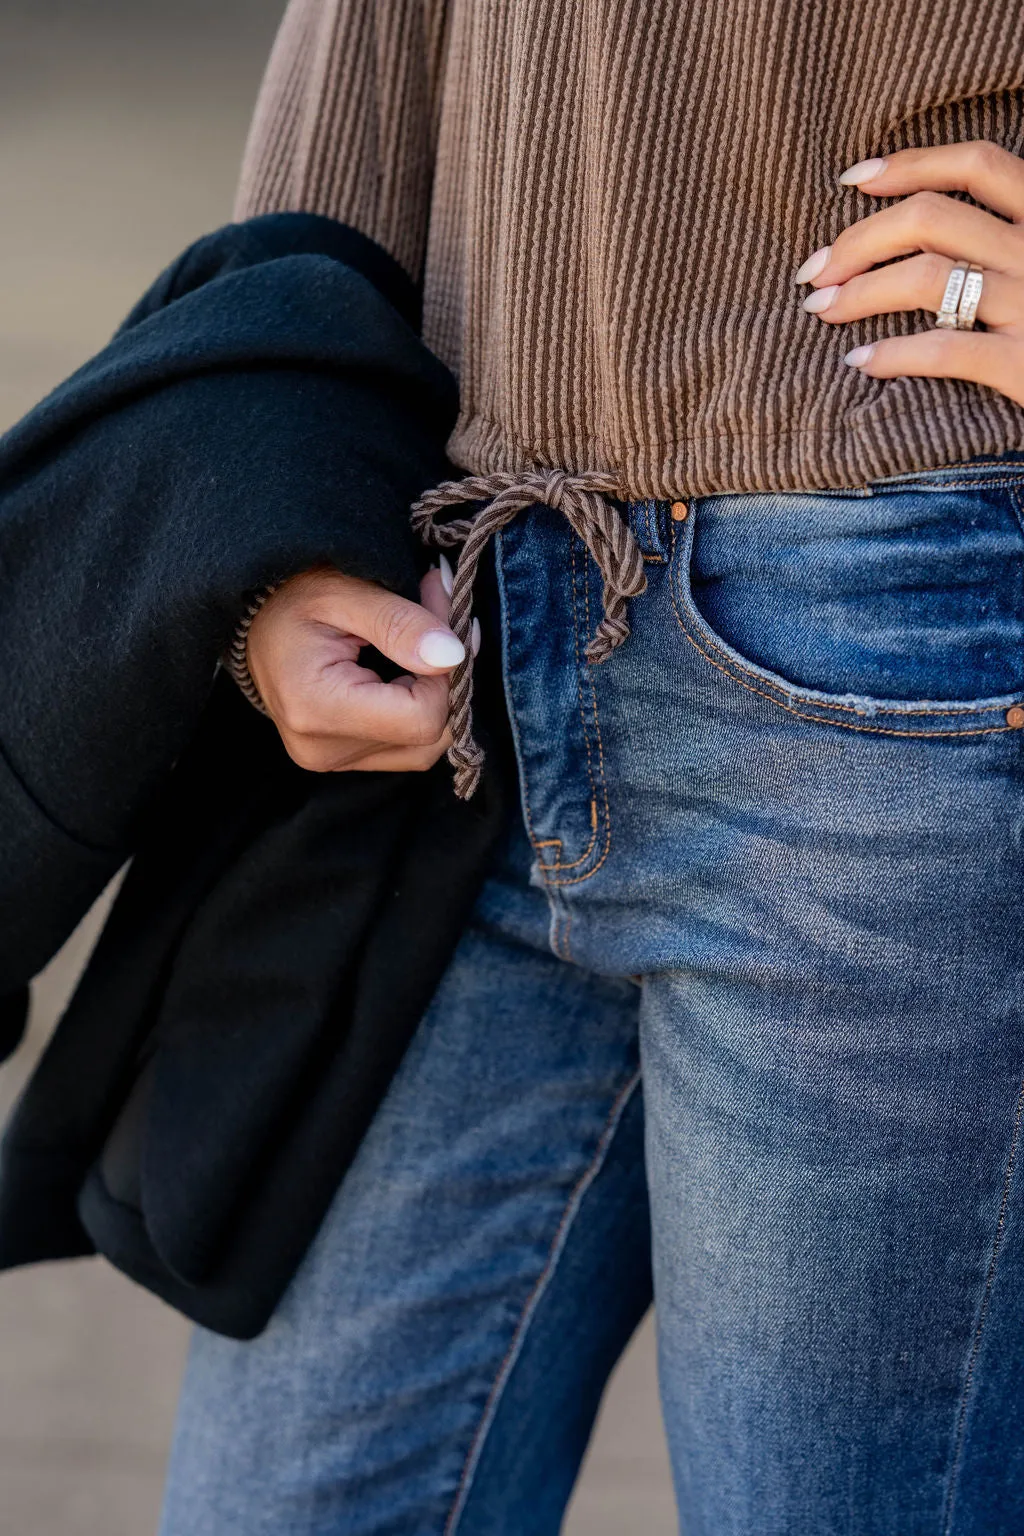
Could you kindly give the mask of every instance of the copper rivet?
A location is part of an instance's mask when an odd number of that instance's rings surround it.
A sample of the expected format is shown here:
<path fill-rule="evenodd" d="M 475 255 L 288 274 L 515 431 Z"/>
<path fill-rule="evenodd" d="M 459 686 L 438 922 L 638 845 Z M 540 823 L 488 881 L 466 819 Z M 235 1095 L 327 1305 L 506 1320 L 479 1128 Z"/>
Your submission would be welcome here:
<path fill-rule="evenodd" d="M 676 501 L 671 504 L 671 516 L 674 521 L 684 521 L 688 515 L 688 504 L 684 501 Z"/>
<path fill-rule="evenodd" d="M 1012 728 L 1020 728 L 1024 727 L 1024 707 L 1018 706 L 1013 706 L 1006 712 L 1006 724 Z"/>

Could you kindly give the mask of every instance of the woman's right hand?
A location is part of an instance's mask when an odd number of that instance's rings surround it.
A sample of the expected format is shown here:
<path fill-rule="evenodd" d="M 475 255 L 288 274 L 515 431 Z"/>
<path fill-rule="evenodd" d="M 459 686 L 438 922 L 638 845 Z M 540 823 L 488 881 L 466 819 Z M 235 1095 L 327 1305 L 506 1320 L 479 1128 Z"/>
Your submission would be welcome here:
<path fill-rule="evenodd" d="M 447 725 L 449 673 L 464 657 L 464 647 L 447 625 L 449 602 L 440 570 L 431 570 L 421 582 L 421 605 L 408 601 L 382 587 L 325 567 L 293 576 L 266 600 L 254 619 L 248 637 L 247 658 L 250 673 L 291 757 L 301 767 L 315 771 L 426 771 L 451 745 Z M 402 668 L 405 674 L 388 683 L 358 661 L 360 650 L 368 644 Z"/>

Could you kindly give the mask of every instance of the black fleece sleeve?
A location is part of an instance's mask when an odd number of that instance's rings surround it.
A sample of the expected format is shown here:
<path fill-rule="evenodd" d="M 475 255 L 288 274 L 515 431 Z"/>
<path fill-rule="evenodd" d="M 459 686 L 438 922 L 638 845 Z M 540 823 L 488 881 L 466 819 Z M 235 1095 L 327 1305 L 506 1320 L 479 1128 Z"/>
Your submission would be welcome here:
<path fill-rule="evenodd" d="M 455 381 L 417 335 L 417 296 L 408 278 L 387 254 L 357 232 L 310 214 L 273 214 L 228 227 L 193 246 L 157 281 L 110 344 L 0 441 L 0 997 L 14 992 L 45 962 L 132 848 L 137 826 L 193 731 L 211 687 L 217 661 L 254 590 L 323 560 L 413 596 L 423 560 L 408 527 L 408 507 L 423 488 L 449 472 L 443 449 L 457 409 Z"/>

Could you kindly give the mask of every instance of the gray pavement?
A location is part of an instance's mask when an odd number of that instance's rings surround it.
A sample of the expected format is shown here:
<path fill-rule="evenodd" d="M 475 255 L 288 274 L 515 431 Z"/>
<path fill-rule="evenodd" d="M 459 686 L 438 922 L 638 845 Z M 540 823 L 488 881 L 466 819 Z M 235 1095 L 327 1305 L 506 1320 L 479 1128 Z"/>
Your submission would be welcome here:
<path fill-rule="evenodd" d="M 5 0 L 0 15 L 0 430 L 105 341 L 134 298 L 185 242 L 229 217 L 233 184 L 252 97 L 280 9 L 277 0 L 177 0 L 173 7 L 144 0 Z M 187 1332 L 183 1320 L 102 1263 L 85 1261 L 0 1275 L 0 1536 L 153 1536 Z M 676 1528 L 654 1378 L 653 1332 L 648 1323 L 626 1355 L 612 1384 L 565 1529 L 567 1536 L 669 1536 Z M 0 1111 L 9 1103 L 45 1037 L 99 925 L 100 905 L 36 984 L 30 1042 L 0 1074 Z"/>

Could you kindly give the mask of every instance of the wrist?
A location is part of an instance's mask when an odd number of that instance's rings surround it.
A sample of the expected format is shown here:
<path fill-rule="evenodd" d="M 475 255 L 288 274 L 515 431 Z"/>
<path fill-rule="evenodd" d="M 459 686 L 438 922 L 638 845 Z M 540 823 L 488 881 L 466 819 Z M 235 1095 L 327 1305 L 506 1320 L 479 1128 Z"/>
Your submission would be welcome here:
<path fill-rule="evenodd" d="M 248 603 L 245 612 L 239 621 L 221 658 L 221 663 L 248 701 L 259 711 L 264 714 L 268 712 L 248 666 L 248 642 L 252 624 L 266 602 L 279 588 L 280 583 L 272 583 L 256 591 Z"/>

